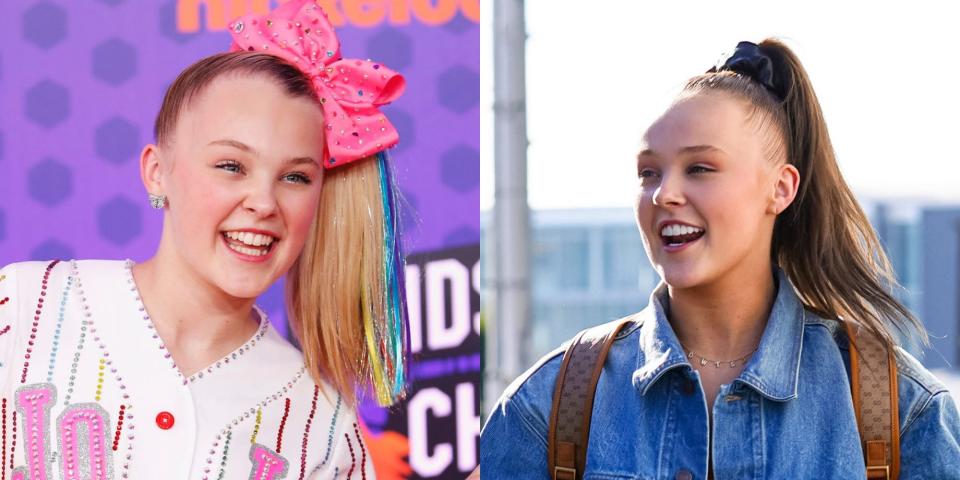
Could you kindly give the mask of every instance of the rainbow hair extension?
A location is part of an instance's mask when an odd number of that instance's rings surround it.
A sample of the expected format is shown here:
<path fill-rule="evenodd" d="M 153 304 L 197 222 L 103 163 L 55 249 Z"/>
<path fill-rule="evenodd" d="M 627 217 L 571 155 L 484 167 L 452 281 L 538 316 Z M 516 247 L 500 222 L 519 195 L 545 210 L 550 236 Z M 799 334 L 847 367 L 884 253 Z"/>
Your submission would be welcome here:
<path fill-rule="evenodd" d="M 382 291 L 372 292 L 366 282 L 361 285 L 362 299 L 362 314 L 370 367 L 371 380 L 378 403 L 383 406 L 391 405 L 405 394 L 407 353 L 409 349 L 408 321 L 405 286 L 404 261 L 401 249 L 397 203 L 397 187 L 394 181 L 386 153 L 380 151 L 376 156 L 383 215 L 383 234 L 384 244 L 382 250 Z M 382 321 L 375 321 L 375 317 L 382 317 Z"/>

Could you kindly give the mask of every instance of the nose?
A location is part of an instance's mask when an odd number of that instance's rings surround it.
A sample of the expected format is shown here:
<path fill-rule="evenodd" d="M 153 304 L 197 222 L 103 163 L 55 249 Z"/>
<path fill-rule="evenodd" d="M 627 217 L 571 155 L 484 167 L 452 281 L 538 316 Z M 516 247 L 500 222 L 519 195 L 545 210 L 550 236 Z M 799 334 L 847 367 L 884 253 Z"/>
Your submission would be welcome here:
<path fill-rule="evenodd" d="M 652 197 L 653 204 L 661 207 L 672 206 L 679 206 L 685 204 L 685 198 L 683 195 L 682 183 L 680 179 L 674 179 L 672 175 L 663 175 L 659 185 L 655 190 Z"/>
<path fill-rule="evenodd" d="M 272 183 L 271 185 L 259 185 L 251 186 L 244 199 L 242 205 L 244 210 L 258 217 L 269 217 L 278 211 L 278 204 Z"/>

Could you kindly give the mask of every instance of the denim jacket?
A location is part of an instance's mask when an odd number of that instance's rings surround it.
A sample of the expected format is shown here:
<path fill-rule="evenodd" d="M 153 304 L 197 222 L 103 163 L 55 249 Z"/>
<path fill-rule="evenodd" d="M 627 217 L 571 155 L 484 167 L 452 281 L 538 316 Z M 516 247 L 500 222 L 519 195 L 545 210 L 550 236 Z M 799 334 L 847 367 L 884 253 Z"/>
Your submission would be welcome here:
<path fill-rule="evenodd" d="M 649 306 L 637 315 L 637 321 L 622 330 L 613 343 L 595 395 L 584 479 L 705 479 L 711 462 L 715 479 L 758 479 L 813 478 L 866 479 L 864 458 L 854 412 L 849 381 L 849 342 L 839 321 L 820 318 L 805 308 L 783 272 L 777 269 L 778 292 L 758 349 L 735 380 L 721 387 L 712 408 L 712 426 L 708 420 L 706 401 L 698 372 L 691 367 L 666 316 L 667 288 L 663 283 L 651 294 Z M 555 382 L 566 344 L 543 358 L 508 387 L 489 416 L 480 436 L 481 468 L 483 479 L 547 479 L 547 432 Z M 960 414 L 947 388 L 907 352 L 897 346 L 898 387 L 901 453 L 900 479 L 960 479 Z"/>

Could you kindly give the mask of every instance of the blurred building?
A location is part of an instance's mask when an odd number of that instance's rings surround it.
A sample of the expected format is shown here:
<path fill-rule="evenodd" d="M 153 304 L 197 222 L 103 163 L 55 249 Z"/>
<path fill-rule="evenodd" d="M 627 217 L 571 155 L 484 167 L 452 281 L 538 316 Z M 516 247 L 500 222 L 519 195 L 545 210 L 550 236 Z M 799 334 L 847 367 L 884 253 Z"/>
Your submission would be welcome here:
<path fill-rule="evenodd" d="M 581 330 L 641 310 L 647 303 L 649 294 L 660 279 L 649 263 L 631 209 L 584 209 L 533 211 L 532 280 L 532 320 L 529 326 L 525 365 L 529 364 Z M 917 202 L 880 202 L 864 201 L 863 205 L 886 249 L 904 290 L 897 292 L 898 297 L 922 319 L 931 335 L 931 348 L 921 353 L 915 345 L 904 345 L 930 369 L 957 369 L 960 364 L 960 207 L 932 206 Z M 485 211 L 481 218 L 484 255 L 489 252 L 487 231 L 489 216 Z M 490 258 L 484 257 L 485 267 L 491 266 Z"/>
<path fill-rule="evenodd" d="M 660 280 L 649 263 L 630 209 L 573 209 L 533 211 L 531 216 L 533 244 L 531 249 L 532 307 L 532 321 L 529 326 L 528 349 L 525 353 L 528 364 L 585 328 L 638 311 L 646 305 L 649 294 Z M 486 234 L 490 219 L 485 211 L 481 216 L 482 255 L 484 267 L 489 268 L 493 263 L 486 253 L 491 251 Z M 482 268 L 481 277 L 487 273 Z"/>

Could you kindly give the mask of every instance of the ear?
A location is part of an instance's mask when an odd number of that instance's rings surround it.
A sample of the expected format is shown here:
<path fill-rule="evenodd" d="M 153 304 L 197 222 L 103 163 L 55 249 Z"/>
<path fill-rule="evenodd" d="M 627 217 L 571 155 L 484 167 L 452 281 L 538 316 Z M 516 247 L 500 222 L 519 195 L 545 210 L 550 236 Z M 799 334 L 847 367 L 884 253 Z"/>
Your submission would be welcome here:
<path fill-rule="evenodd" d="M 160 162 L 160 154 L 159 147 L 153 144 L 149 144 L 144 147 L 141 154 L 140 161 L 141 179 L 148 193 L 158 195 L 165 194 L 164 187 L 162 180 L 162 166 Z"/>
<path fill-rule="evenodd" d="M 773 195 L 768 204 L 767 213 L 777 215 L 787 209 L 796 197 L 799 188 L 800 176 L 799 172 L 796 167 L 788 163 L 784 163 L 776 168 L 774 180 L 775 180 Z"/>

